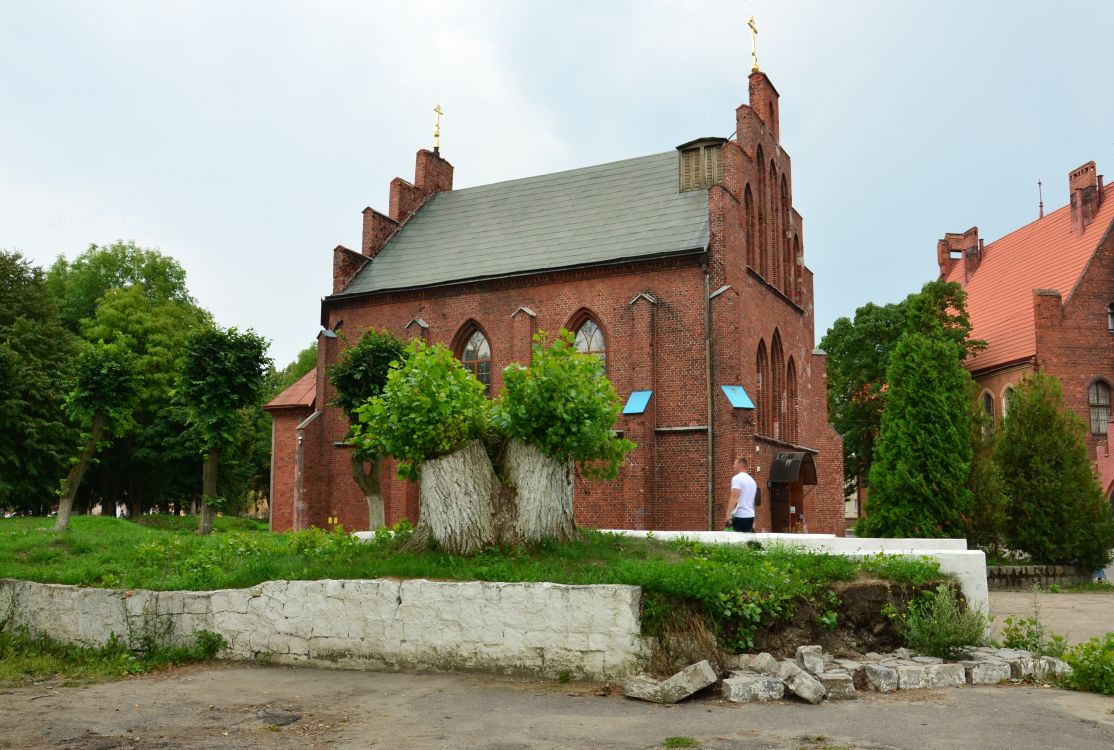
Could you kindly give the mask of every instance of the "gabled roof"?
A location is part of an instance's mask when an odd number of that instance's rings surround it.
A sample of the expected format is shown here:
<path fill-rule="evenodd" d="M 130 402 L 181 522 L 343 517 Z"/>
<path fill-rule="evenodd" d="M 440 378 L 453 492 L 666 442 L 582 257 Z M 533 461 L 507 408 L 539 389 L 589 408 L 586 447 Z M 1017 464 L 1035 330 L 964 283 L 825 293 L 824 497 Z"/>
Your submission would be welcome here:
<path fill-rule="evenodd" d="M 317 369 L 313 368 L 293 384 L 284 390 L 262 408 L 267 410 L 301 407 L 310 408 L 314 406 L 316 391 L 316 377 Z"/>
<path fill-rule="evenodd" d="M 707 189 L 679 192 L 678 151 L 669 152 L 573 170 L 436 194 L 396 233 L 371 263 L 367 264 L 338 296 L 434 285 L 704 250 L 709 240 Z"/>
<path fill-rule="evenodd" d="M 1036 346 L 1032 293 L 1037 289 L 1057 290 L 1065 303 L 1069 300 L 1085 268 L 1114 220 L 1114 185 L 1106 186 L 1102 203 L 1093 221 L 1080 233 L 1072 230 L 1070 205 L 1061 208 L 989 244 L 984 248 L 980 264 L 969 280 L 964 281 L 965 270 L 963 261 L 956 263 L 946 279 L 963 285 L 968 295 L 967 306 L 972 325 L 971 338 L 986 340 L 989 348 L 964 363 L 971 371 L 978 371 L 1035 356 Z"/>

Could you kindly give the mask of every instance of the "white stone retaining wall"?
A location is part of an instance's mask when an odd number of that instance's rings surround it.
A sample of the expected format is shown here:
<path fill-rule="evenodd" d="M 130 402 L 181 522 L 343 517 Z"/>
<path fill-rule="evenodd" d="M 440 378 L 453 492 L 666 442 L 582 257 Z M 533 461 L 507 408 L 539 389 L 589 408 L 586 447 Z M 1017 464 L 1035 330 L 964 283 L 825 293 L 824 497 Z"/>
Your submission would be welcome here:
<path fill-rule="evenodd" d="M 622 585 L 579 586 L 542 583 L 435 582 L 426 580 L 269 581 L 248 589 L 201 592 L 98 589 L 0 579 L 0 620 L 12 604 L 16 623 L 36 634 L 65 642 L 87 645 L 104 644 L 114 633 L 135 646 L 145 625 L 165 628 L 170 642 L 189 643 L 197 630 L 218 632 L 227 642 L 225 658 L 250 659 L 265 655 L 277 663 L 372 669 L 457 670 L 533 674 L 555 677 L 566 670 L 574 676 L 598 679 L 621 677 L 641 670 L 647 653 L 639 622 L 640 588 Z"/>
<path fill-rule="evenodd" d="M 822 534 L 743 533 L 727 531 L 662 531 L 614 530 L 610 532 L 643 537 L 650 535 L 661 540 L 687 538 L 706 543 L 742 544 L 756 542 L 764 546 L 779 544 L 812 551 L 859 557 L 871 556 L 881 553 L 911 557 L 927 557 L 939 562 L 941 572 L 954 576 L 959 583 L 969 606 L 989 612 L 989 601 L 985 555 L 981 550 L 967 550 L 965 539 L 910 539 L 848 538 Z"/>

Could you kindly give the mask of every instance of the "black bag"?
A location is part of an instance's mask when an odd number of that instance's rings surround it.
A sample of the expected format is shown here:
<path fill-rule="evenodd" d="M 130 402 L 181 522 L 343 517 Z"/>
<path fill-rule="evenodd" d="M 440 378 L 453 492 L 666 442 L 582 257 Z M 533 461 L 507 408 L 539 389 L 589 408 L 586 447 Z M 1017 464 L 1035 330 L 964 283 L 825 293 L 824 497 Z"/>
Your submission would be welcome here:
<path fill-rule="evenodd" d="M 760 487 L 756 486 L 755 490 L 754 501 L 754 507 L 759 507 L 762 502 L 761 491 Z"/>

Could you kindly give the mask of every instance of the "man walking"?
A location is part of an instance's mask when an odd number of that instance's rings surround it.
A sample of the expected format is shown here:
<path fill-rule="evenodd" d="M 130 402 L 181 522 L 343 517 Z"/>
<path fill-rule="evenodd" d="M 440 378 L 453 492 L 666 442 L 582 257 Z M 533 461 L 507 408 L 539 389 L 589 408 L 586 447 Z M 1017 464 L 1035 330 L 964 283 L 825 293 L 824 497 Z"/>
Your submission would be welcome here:
<path fill-rule="evenodd" d="M 754 503 L 757 487 L 755 480 L 747 472 L 747 463 L 745 457 L 738 457 L 734 462 L 735 474 L 731 481 L 731 493 L 728 507 L 733 510 L 728 519 L 732 530 L 740 532 L 752 532 L 755 516 L 755 508 Z"/>

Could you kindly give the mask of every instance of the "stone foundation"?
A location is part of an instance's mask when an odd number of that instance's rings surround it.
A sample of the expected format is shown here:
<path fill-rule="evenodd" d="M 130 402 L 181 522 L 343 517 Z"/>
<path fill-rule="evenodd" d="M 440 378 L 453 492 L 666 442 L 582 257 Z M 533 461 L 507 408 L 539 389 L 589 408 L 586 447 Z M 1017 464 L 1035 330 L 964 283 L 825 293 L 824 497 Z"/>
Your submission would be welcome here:
<path fill-rule="evenodd" d="M 1069 585 L 1089 582 L 1091 578 L 1090 571 L 1081 571 L 1072 566 L 1054 565 L 987 565 L 987 585 L 989 590 L 1007 591 L 1030 590 L 1036 587 L 1046 588 L 1050 585 Z"/>

